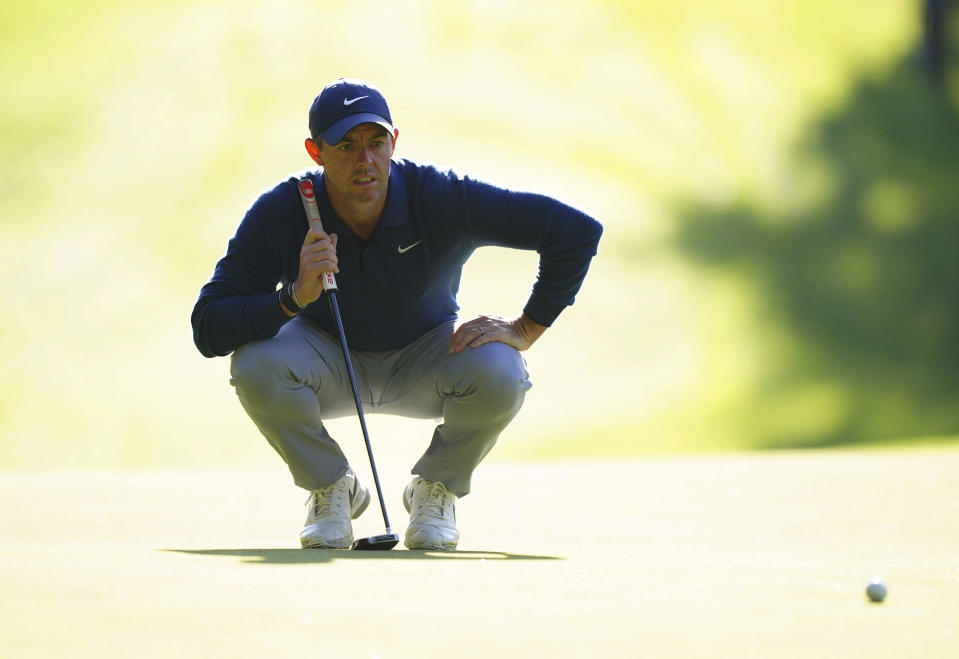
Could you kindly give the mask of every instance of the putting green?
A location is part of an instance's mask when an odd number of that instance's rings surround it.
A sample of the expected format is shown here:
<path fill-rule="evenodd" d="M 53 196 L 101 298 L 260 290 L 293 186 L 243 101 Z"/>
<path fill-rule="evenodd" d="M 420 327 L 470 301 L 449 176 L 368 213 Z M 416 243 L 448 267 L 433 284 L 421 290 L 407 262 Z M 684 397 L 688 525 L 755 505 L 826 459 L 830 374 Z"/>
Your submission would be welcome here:
<path fill-rule="evenodd" d="M 6 657 L 307 657 L 644 657 L 651 656 L 756 657 L 959 656 L 959 449 L 932 449 L 757 454 L 542 463 L 489 463 L 478 472 L 472 495 L 460 501 L 461 551 L 364 553 L 296 549 L 304 498 L 282 470 L 229 472 L 185 471 L 11 473 L 0 476 L 0 505 L 4 511 L 0 555 L 0 644 Z M 398 496 L 405 478 L 399 463 L 381 467 L 393 524 L 402 531 L 406 520 Z M 868 603 L 863 590 L 873 573 L 886 577 L 890 595 L 882 605 Z M 355 524 L 356 535 L 372 535 L 383 528 L 374 505 Z"/>

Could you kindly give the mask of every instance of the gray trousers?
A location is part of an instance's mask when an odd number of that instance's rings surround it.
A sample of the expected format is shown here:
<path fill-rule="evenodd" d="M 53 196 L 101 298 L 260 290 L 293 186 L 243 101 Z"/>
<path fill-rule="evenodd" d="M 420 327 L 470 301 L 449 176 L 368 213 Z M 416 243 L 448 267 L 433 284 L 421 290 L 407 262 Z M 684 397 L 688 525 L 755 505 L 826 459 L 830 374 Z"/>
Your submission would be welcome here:
<path fill-rule="evenodd" d="M 455 324 L 449 322 L 434 328 L 403 349 L 385 352 L 350 351 L 364 413 L 381 413 L 415 418 L 443 420 L 434 430 L 431 443 L 411 473 L 442 483 L 456 496 L 468 495 L 473 470 L 493 447 L 501 432 L 518 413 L 530 384 L 523 357 L 513 348 L 503 343 L 491 343 L 450 355 L 448 345 Z M 324 488 L 344 474 L 349 466 L 343 452 L 324 427 L 323 420 L 357 414 L 340 343 L 308 319 L 298 317 L 285 324 L 274 338 L 247 343 L 234 352 L 231 362 L 231 381 L 246 412 L 288 465 L 296 485 L 309 490 Z"/>

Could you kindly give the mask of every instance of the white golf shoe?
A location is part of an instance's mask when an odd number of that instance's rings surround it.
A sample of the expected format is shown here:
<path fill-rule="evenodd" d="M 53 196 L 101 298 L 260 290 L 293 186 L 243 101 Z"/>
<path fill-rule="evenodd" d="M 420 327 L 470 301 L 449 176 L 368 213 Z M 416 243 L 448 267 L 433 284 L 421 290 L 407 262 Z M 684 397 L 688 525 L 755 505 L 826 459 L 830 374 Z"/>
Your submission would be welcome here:
<path fill-rule="evenodd" d="M 405 537 L 405 546 L 409 549 L 454 550 L 458 544 L 459 533 L 456 528 L 455 511 L 455 496 L 448 491 L 443 483 L 430 481 L 417 476 L 406 487 L 403 497 L 404 506 L 410 514 L 410 520 Z"/>
<path fill-rule="evenodd" d="M 356 519 L 368 506 L 370 499 L 369 490 L 361 485 L 352 470 L 348 470 L 346 474 L 325 488 L 312 491 L 308 500 L 309 512 L 303 529 L 300 534 L 301 547 L 308 548 L 348 549 L 353 543 L 351 519 Z"/>

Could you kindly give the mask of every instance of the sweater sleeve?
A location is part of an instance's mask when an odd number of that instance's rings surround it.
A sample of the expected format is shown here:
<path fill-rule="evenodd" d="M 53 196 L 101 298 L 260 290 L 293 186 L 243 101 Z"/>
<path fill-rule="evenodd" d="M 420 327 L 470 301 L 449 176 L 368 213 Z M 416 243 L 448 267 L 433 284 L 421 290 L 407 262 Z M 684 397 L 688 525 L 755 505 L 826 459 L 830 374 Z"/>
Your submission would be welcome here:
<path fill-rule="evenodd" d="M 474 246 L 495 245 L 536 251 L 539 255 L 538 273 L 524 312 L 540 325 L 550 326 L 566 307 L 572 305 L 586 275 L 592 258 L 596 255 L 603 228 L 599 222 L 584 212 L 545 195 L 507 190 L 465 177 L 462 181 L 463 198 Z"/>
<path fill-rule="evenodd" d="M 246 342 L 273 337 L 289 319 L 281 308 L 276 290 L 283 277 L 275 230 L 268 232 L 256 204 L 246 214 L 228 245 L 227 252 L 217 263 L 211 280 L 202 287 L 191 317 L 194 341 L 201 354 L 207 357 L 227 355 Z"/>

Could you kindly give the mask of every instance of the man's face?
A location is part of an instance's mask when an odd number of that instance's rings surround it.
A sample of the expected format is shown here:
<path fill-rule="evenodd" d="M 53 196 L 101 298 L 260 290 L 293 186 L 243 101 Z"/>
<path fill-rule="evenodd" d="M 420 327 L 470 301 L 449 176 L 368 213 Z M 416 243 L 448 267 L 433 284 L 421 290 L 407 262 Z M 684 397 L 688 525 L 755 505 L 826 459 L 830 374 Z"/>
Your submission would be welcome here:
<path fill-rule="evenodd" d="M 331 145 L 319 140 L 319 153 L 315 160 L 324 167 L 328 192 L 334 204 L 369 204 L 378 202 L 385 203 L 395 136 L 391 135 L 381 126 L 370 122 L 358 125 L 349 131 L 339 143 Z"/>

